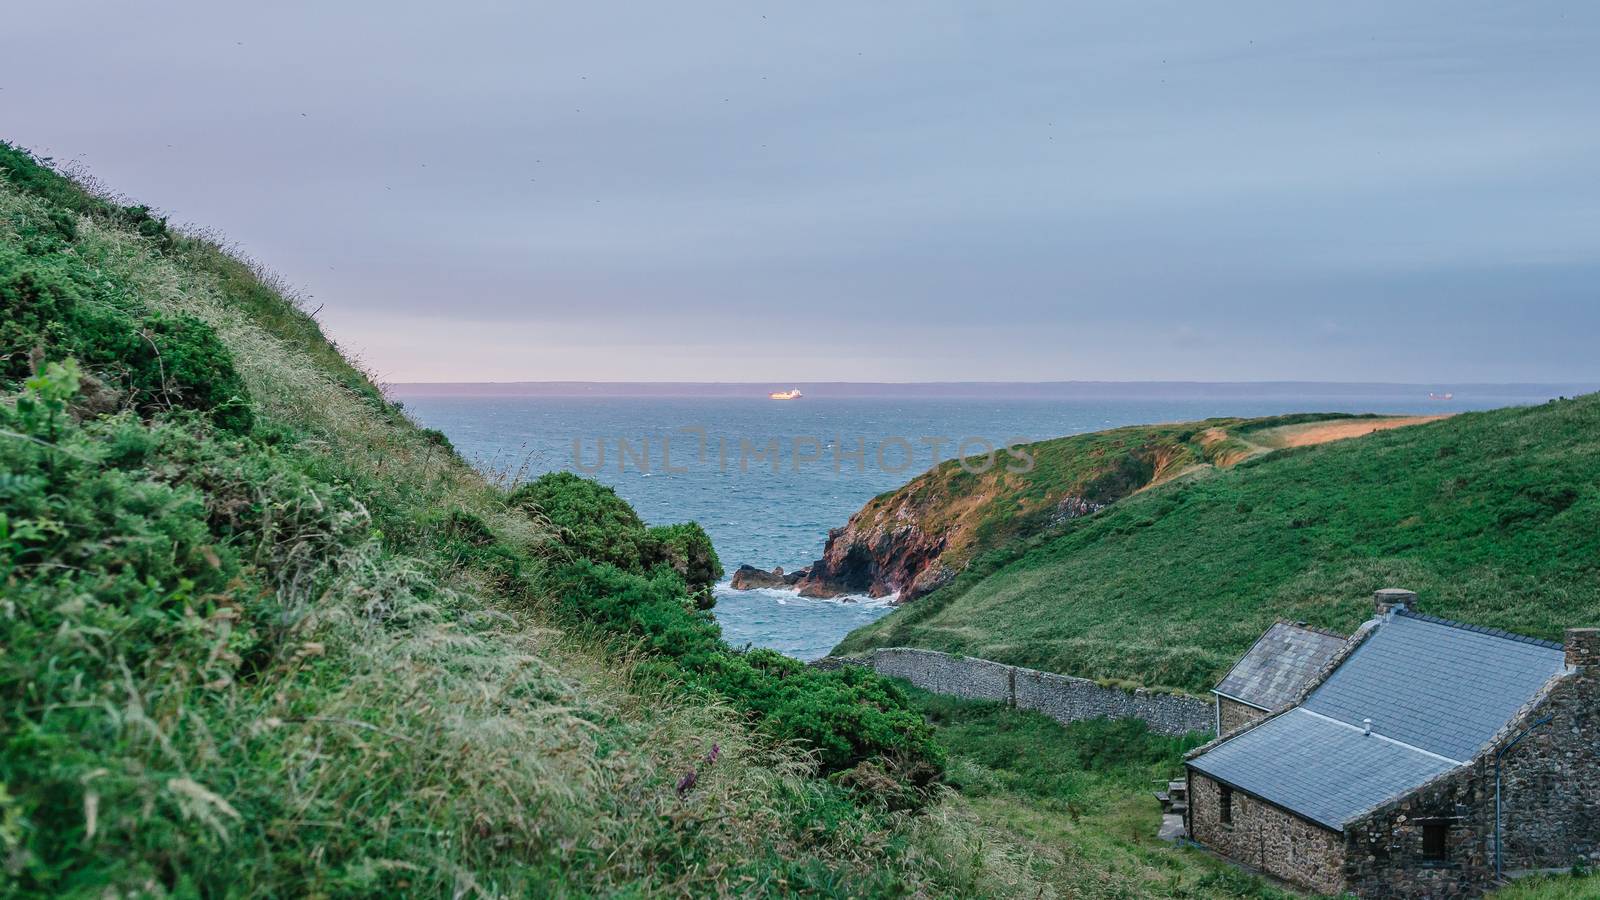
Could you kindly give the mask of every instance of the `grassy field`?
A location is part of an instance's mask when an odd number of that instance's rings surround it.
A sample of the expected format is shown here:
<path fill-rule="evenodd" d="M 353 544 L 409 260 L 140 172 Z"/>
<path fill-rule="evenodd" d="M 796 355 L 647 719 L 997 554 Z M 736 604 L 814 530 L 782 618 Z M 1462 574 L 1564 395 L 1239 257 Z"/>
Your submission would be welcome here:
<path fill-rule="evenodd" d="M 1395 585 L 1420 591 L 1423 611 L 1558 640 L 1564 627 L 1600 623 L 1600 397 L 1588 396 L 1534 407 L 1467 414 L 1339 442 L 1256 455 L 1231 468 L 1208 468 L 1130 496 L 1099 513 L 1019 539 L 977 560 L 955 582 L 848 636 L 836 653 L 900 645 L 946 650 L 1076 675 L 1204 692 L 1274 619 L 1285 618 L 1348 632 L 1369 615 L 1372 590 Z"/>

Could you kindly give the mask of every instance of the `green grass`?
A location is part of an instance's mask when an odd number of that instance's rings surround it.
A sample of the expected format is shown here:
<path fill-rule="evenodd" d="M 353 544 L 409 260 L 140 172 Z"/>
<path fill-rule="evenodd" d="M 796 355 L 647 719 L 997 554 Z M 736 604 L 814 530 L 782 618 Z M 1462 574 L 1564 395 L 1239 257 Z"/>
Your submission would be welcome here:
<path fill-rule="evenodd" d="M 1509 887 L 1491 894 L 1496 900 L 1592 900 L 1600 896 L 1600 874 L 1573 873 L 1566 875 L 1540 876 L 1519 880 Z"/>
<path fill-rule="evenodd" d="M 1025 537 L 975 561 L 954 583 L 848 636 L 835 653 L 898 645 L 939 649 L 1088 677 L 1109 678 L 1199 692 L 1207 690 L 1269 623 L 1281 617 L 1348 632 L 1370 614 L 1370 593 L 1381 586 L 1400 586 L 1419 591 L 1422 611 L 1556 640 L 1565 627 L 1600 623 L 1600 397 L 1590 396 L 1533 407 L 1477 413 L 1320 446 L 1277 451 L 1224 470 L 1211 469 L 1138 493 L 1056 532 Z"/>
<path fill-rule="evenodd" d="M 1094 720 L 1063 725 L 1041 714 L 1008 709 L 1002 704 L 954 699 L 907 688 L 934 725 L 937 738 L 949 749 L 951 782 L 960 799 L 956 805 L 982 823 L 1001 845 L 1026 849 L 1024 870 L 1039 890 L 1075 897 L 1161 898 L 1283 898 L 1294 896 L 1199 851 L 1175 847 L 1155 838 L 1162 817 L 1153 793 L 1182 773 L 1182 753 L 1203 742 L 1203 737 L 1174 738 L 1151 734 L 1143 722 Z"/>

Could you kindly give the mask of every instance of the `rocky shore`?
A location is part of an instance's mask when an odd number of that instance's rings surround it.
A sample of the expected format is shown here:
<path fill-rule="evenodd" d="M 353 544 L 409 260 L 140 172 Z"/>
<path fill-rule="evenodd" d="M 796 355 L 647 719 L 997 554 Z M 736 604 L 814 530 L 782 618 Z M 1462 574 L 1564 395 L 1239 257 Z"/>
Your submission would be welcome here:
<path fill-rule="evenodd" d="M 730 585 L 734 590 L 767 589 L 794 589 L 803 597 L 825 599 L 848 595 L 866 595 L 874 598 L 898 595 L 896 602 L 904 602 L 925 595 L 954 577 L 955 571 L 938 560 L 946 545 L 943 536 L 929 536 L 913 523 L 887 528 L 858 514 L 845 526 L 830 531 L 822 557 L 809 566 L 786 573 L 781 567 L 768 571 L 746 564 L 734 572 Z"/>
<path fill-rule="evenodd" d="M 744 563 L 732 574 L 730 586 L 735 590 L 770 589 L 794 589 L 797 583 L 809 574 L 811 568 L 807 566 L 787 574 L 781 566 L 768 571 Z"/>

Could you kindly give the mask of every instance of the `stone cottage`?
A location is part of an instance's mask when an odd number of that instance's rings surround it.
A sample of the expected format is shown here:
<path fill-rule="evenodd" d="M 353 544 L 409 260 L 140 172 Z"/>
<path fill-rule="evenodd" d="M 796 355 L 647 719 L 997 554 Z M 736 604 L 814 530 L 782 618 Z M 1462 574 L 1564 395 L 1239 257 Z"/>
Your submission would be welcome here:
<path fill-rule="evenodd" d="M 1197 749 L 1187 759 L 1189 834 L 1222 855 L 1313 891 L 1371 898 L 1454 898 L 1480 895 L 1506 873 L 1600 862 L 1600 628 L 1569 629 L 1562 645 L 1416 613 L 1414 594 L 1391 589 L 1376 594 L 1376 617 L 1363 625 L 1287 707 Z"/>
<path fill-rule="evenodd" d="M 1344 636 L 1307 627 L 1303 624 L 1279 621 L 1269 628 L 1212 691 L 1216 701 L 1216 734 L 1221 735 L 1289 706 L 1322 671 L 1345 644 Z"/>

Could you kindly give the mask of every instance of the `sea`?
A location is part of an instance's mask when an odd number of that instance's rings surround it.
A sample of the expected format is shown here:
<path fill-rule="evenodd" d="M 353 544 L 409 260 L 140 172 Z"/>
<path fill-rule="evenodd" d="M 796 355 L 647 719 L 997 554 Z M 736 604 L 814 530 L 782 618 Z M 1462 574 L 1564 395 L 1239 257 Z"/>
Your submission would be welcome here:
<path fill-rule="evenodd" d="M 742 563 L 792 570 L 818 559 L 828 534 L 875 495 L 897 488 L 941 459 L 985 457 L 986 449 L 1132 424 L 1302 412 L 1443 413 L 1541 402 L 1568 391 L 1560 386 L 1468 386 L 1436 391 L 1384 385 L 1152 385 L 1139 388 L 1110 384 L 1023 396 L 983 396 L 980 390 L 873 396 L 871 389 L 816 386 L 794 401 L 767 400 L 765 385 L 743 391 L 723 385 L 710 396 L 628 396 L 615 389 L 588 396 L 522 395 L 503 389 L 475 391 L 471 386 L 401 385 L 390 389 L 415 420 L 444 432 L 466 458 L 491 478 L 509 486 L 554 470 L 573 470 L 611 485 L 652 525 L 694 520 L 704 526 L 729 574 Z M 807 661 L 827 654 L 846 634 L 891 612 L 894 598 L 807 599 L 783 590 L 732 591 L 725 580 L 716 590 L 715 616 L 729 644 L 770 648 Z M 996 448 L 996 465 L 1008 459 Z"/>

